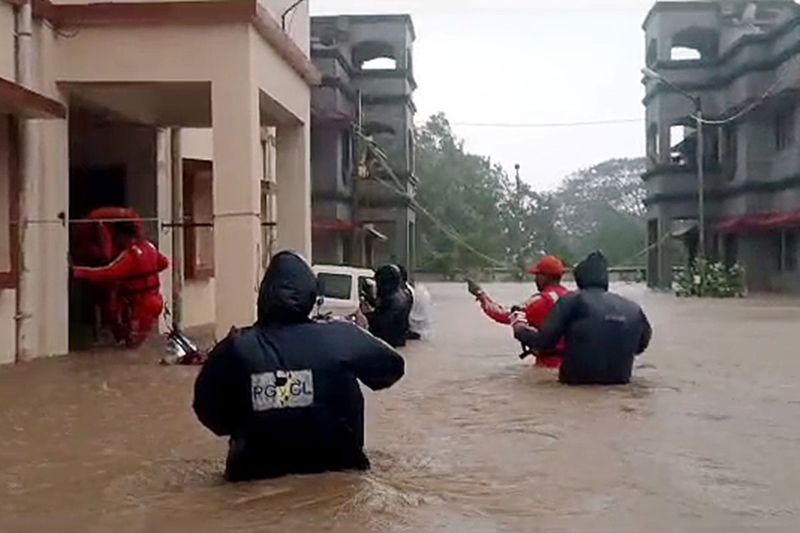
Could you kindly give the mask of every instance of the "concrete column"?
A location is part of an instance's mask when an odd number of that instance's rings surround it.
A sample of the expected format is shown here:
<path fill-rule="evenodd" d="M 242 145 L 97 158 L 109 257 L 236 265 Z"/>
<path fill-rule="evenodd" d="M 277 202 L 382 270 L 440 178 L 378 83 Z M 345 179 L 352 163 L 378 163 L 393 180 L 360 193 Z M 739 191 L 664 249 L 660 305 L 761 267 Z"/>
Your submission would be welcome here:
<path fill-rule="evenodd" d="M 31 200 L 35 205 L 34 217 L 47 222 L 31 225 L 31 234 L 35 235 L 35 251 L 31 259 L 33 279 L 37 289 L 34 294 L 33 311 L 36 328 L 32 344 L 34 357 L 62 355 L 67 353 L 69 348 L 68 295 L 68 274 L 69 268 L 67 260 L 69 245 L 68 228 L 59 221 L 59 215 L 69 213 L 68 134 L 68 124 L 66 120 L 53 121 L 41 121 L 35 124 L 37 142 L 36 149 L 36 180 L 35 193 Z"/>
<path fill-rule="evenodd" d="M 307 125 L 278 126 L 277 138 L 277 230 L 279 250 L 291 249 L 302 254 L 307 258 L 311 258 L 311 191 L 310 168 L 310 131 Z"/>
<path fill-rule="evenodd" d="M 156 131 L 155 170 L 155 177 L 157 186 L 156 211 L 156 216 L 162 221 L 172 220 L 172 201 L 171 170 L 172 166 L 171 141 L 169 130 L 162 128 Z M 172 232 L 181 230 L 177 228 L 170 228 L 165 231 L 159 227 L 158 238 L 159 251 L 170 259 L 170 269 L 160 274 L 161 290 L 167 309 L 172 309 L 173 285 L 173 278 L 172 273 L 173 269 L 182 267 L 182 265 L 176 265 L 173 260 L 173 247 Z M 166 321 L 162 319 L 159 323 L 159 331 L 163 333 L 166 329 Z"/>
<path fill-rule="evenodd" d="M 232 326 L 244 326 L 252 323 L 256 316 L 257 297 L 260 279 L 261 237 L 260 228 L 260 182 L 261 172 L 260 119 L 258 90 L 250 81 L 249 72 L 240 77 L 230 76 L 216 80 L 212 87 L 213 150 L 214 170 L 213 186 L 216 332 L 218 338 L 224 337 Z"/>
<path fill-rule="evenodd" d="M 668 289 L 672 288 L 673 273 L 672 269 L 674 264 L 673 249 L 674 243 L 672 239 L 667 237 L 672 231 L 672 222 L 671 218 L 665 217 L 661 217 L 658 224 L 659 230 L 658 263 L 659 273 L 658 278 L 659 284 L 659 288 Z"/>

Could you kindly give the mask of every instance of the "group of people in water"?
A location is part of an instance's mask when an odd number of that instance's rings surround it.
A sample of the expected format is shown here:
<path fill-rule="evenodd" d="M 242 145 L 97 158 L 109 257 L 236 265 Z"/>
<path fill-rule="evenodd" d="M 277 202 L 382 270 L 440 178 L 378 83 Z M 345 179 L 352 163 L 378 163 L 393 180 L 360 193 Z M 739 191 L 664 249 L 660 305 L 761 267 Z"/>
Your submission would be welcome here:
<path fill-rule="evenodd" d="M 352 320 L 314 320 L 310 317 L 318 296 L 318 282 L 307 260 L 294 252 L 283 252 L 274 257 L 262 281 L 258 299 L 258 319 L 251 327 L 235 330 L 212 350 L 196 381 L 193 408 L 200 422 L 217 435 L 230 438 L 225 475 L 229 481 L 243 481 L 295 474 L 368 469 L 370 464 L 364 450 L 364 399 L 358 382 L 375 391 L 389 388 L 404 376 L 405 360 L 396 349 L 420 334 L 413 331 L 413 305 L 429 298 L 424 292 L 419 300 L 403 269 L 393 264 L 376 271 L 374 295 L 365 290 L 363 306 Z M 549 256 L 533 270 L 540 293 L 524 306 L 507 310 L 492 300 L 478 284 L 468 281 L 468 288 L 491 318 L 510 326 L 514 336 L 523 346 L 522 357 L 535 356 L 538 366 L 559 368 L 560 382 L 572 385 L 620 385 L 630 381 L 634 358 L 646 350 L 653 332 L 640 306 L 609 291 L 607 260 L 597 251 L 574 269 L 578 290 L 572 293 L 560 284 L 566 270 L 560 260 Z"/>
<path fill-rule="evenodd" d="M 414 284 L 409 278 L 407 269 L 403 265 L 387 264 L 376 271 L 374 284 L 362 285 L 360 297 L 360 309 L 348 318 L 366 328 L 374 335 L 396 348 L 405 346 L 408 340 L 420 340 L 429 334 L 431 326 L 431 307 L 430 296 L 425 286 Z"/>

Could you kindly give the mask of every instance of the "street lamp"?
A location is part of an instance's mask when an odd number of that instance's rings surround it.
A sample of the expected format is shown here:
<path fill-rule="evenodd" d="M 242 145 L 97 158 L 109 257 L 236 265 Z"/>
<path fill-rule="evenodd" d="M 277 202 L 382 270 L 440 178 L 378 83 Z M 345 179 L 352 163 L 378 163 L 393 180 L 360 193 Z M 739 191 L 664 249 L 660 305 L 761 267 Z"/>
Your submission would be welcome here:
<path fill-rule="evenodd" d="M 693 116 L 696 126 L 697 143 L 696 154 L 698 198 L 698 255 L 699 259 L 705 259 L 705 198 L 704 153 L 705 149 L 703 131 L 703 116 L 701 99 L 699 95 L 694 95 L 683 88 L 675 84 L 656 71 L 648 67 L 644 67 L 641 71 L 645 78 L 664 84 L 688 99 L 693 103 L 695 111 Z"/>

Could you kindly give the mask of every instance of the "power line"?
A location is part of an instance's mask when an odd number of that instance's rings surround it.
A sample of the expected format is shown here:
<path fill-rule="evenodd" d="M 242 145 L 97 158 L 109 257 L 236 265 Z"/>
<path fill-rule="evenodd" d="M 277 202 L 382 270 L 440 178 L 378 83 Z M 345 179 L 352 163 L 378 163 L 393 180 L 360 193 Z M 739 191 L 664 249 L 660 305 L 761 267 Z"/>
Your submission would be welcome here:
<path fill-rule="evenodd" d="M 451 122 L 451 126 L 483 128 L 509 128 L 532 129 L 557 128 L 586 127 L 621 124 L 644 123 L 645 118 L 624 118 L 622 119 L 615 119 L 591 121 L 562 122 L 546 123 L 526 123 L 522 122 L 518 123 L 508 122 L 487 123 L 473 122 Z"/>
<path fill-rule="evenodd" d="M 506 261 L 499 260 L 479 250 L 472 245 L 452 227 L 435 216 L 418 201 L 414 196 L 403 190 L 401 181 L 389 163 L 388 158 L 380 145 L 358 128 L 355 128 L 356 133 L 364 141 L 371 146 L 381 167 L 390 177 L 392 181 L 384 179 L 378 175 L 374 176 L 376 182 L 380 185 L 408 201 L 416 210 L 427 218 L 446 236 L 453 242 L 496 267 L 516 269 L 518 266 Z M 622 266 L 631 261 L 643 256 L 669 239 L 672 235 L 667 233 L 658 241 L 649 245 L 640 251 L 620 262 L 616 266 Z"/>

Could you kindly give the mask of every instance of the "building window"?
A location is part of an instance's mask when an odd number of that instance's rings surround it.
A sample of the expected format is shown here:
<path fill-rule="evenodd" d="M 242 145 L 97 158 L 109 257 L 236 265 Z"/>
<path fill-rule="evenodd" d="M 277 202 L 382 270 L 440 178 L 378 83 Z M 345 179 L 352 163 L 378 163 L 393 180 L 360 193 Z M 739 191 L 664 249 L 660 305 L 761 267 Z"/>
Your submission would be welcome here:
<path fill-rule="evenodd" d="M 0 115 L 0 289 L 14 288 L 16 284 L 17 242 L 14 222 L 17 217 L 16 206 L 17 186 L 17 165 L 16 161 L 15 136 L 16 129 L 14 120 L 10 116 Z"/>
<path fill-rule="evenodd" d="M 775 144 L 776 150 L 781 151 L 786 149 L 794 143 L 795 135 L 795 108 L 791 105 L 780 109 L 775 113 L 774 122 Z"/>
<path fill-rule="evenodd" d="M 671 53 L 671 60 L 676 61 L 690 61 L 703 59 L 700 50 L 694 48 L 677 46 L 672 48 Z"/>
<path fill-rule="evenodd" d="M 716 29 L 692 26 L 684 29 L 673 35 L 670 52 L 670 59 L 674 61 L 693 61 L 716 58 L 719 53 L 720 34 Z"/>
<path fill-rule="evenodd" d="M 197 160 L 184 160 L 184 211 L 185 219 L 190 222 L 184 227 L 185 265 L 186 278 L 190 280 L 197 280 L 210 279 L 214 274 L 214 240 L 213 207 L 213 169 L 211 161 Z"/>
<path fill-rule="evenodd" d="M 277 168 L 277 145 L 276 130 L 272 128 L 262 128 L 261 139 L 263 165 L 260 192 L 261 245 L 262 267 L 265 271 L 276 251 L 277 241 L 277 203 L 276 190 Z"/>
<path fill-rule="evenodd" d="M 397 54 L 393 45 L 390 43 L 382 41 L 364 41 L 353 46 L 352 53 L 352 64 L 359 70 L 395 70 L 398 68 L 397 59 Z"/>
<path fill-rule="evenodd" d="M 693 160 L 694 148 L 695 148 L 689 140 L 690 135 L 695 131 L 682 124 L 676 124 L 671 126 L 669 131 L 670 135 L 670 165 L 687 166 Z"/>
<path fill-rule="evenodd" d="M 778 270 L 781 272 L 793 272 L 797 271 L 798 265 L 798 230 L 786 230 L 780 232 L 778 237 L 779 241 Z"/>
<path fill-rule="evenodd" d="M 659 129 L 657 124 L 651 124 L 648 129 L 647 138 L 647 153 L 649 160 L 652 165 L 655 165 L 659 163 L 659 141 L 660 143 Z"/>

